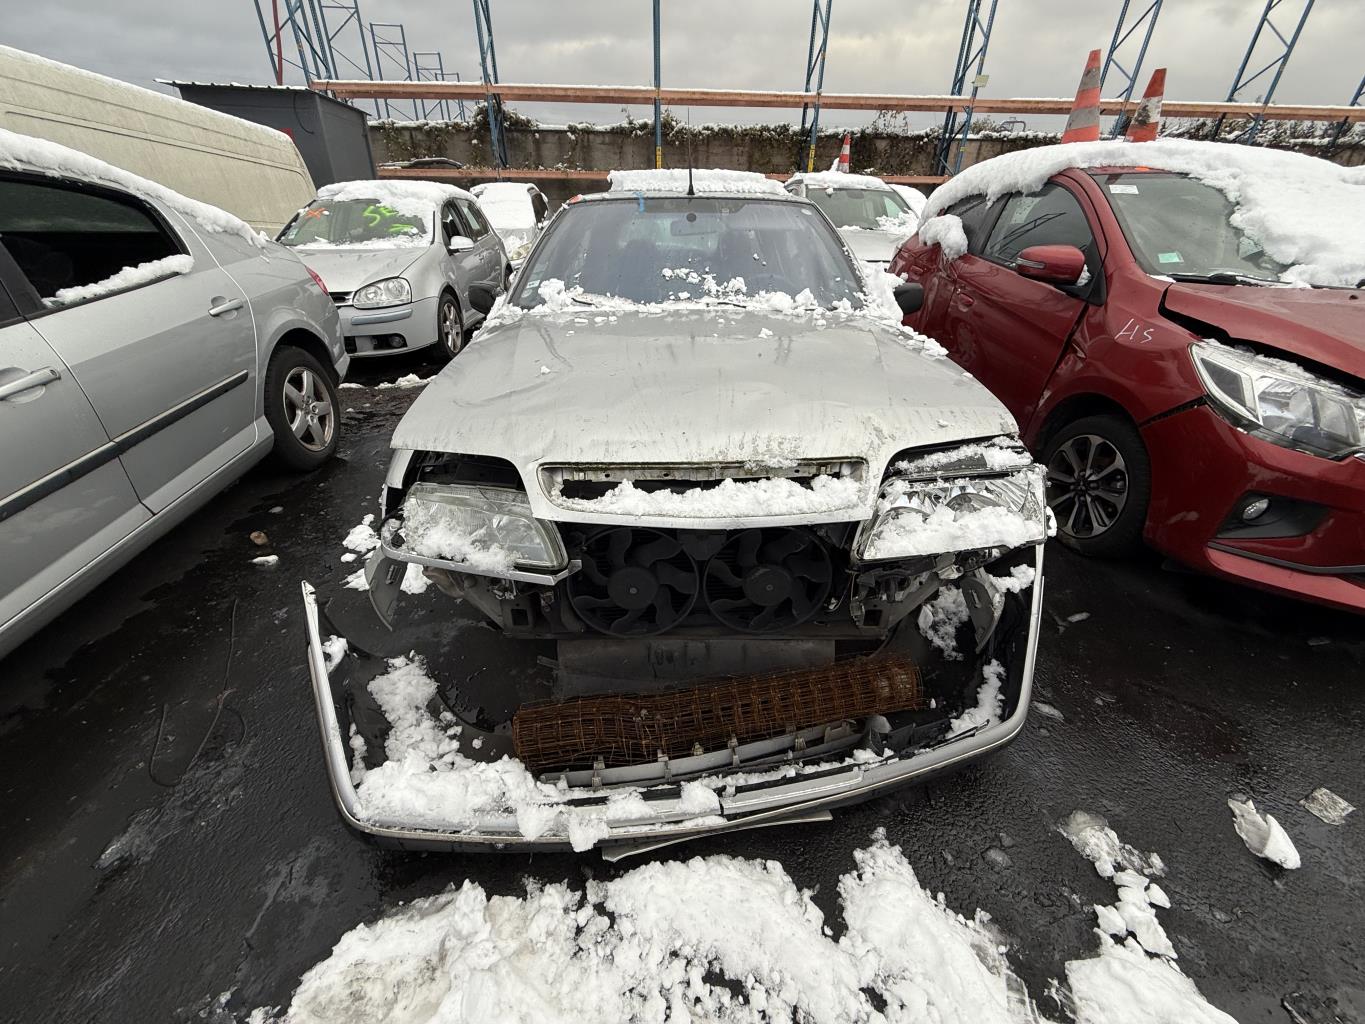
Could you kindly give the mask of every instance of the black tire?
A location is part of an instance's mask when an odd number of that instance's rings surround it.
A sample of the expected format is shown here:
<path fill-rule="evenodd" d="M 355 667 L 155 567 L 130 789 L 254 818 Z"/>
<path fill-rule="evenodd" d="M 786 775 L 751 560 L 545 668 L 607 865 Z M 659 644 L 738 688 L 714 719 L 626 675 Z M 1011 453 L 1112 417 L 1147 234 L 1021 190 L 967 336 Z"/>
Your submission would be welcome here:
<path fill-rule="evenodd" d="M 266 417 L 274 434 L 273 456 L 277 462 L 297 471 L 310 471 L 324 464 L 336 452 L 340 431 L 341 407 L 333 377 L 311 353 L 291 345 L 280 345 L 272 355 L 265 374 L 264 399 Z"/>
<path fill-rule="evenodd" d="M 1046 442 L 1041 460 L 1047 468 L 1048 503 L 1057 518 L 1057 537 L 1062 543 L 1087 556 L 1118 557 L 1139 551 L 1150 497 L 1151 476 L 1149 455 L 1135 425 L 1121 416 L 1104 414 L 1082 417 L 1057 430 Z"/>
<path fill-rule="evenodd" d="M 467 339 L 467 330 L 459 303 L 452 293 L 444 291 L 438 304 L 437 321 L 437 342 L 431 349 L 435 361 L 440 364 L 447 363 L 462 351 Z"/>

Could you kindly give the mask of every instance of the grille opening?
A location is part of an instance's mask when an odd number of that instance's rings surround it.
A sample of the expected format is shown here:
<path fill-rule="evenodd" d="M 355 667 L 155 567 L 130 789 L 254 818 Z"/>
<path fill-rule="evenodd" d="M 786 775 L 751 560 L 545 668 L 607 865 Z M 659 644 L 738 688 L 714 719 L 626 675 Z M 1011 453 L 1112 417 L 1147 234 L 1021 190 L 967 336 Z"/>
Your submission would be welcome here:
<path fill-rule="evenodd" d="M 511 488 L 520 490 L 522 486 L 520 474 L 512 463 L 506 460 L 489 456 L 473 455 L 449 455 L 437 453 L 426 457 L 428 461 L 418 469 L 418 479 L 435 483 L 485 485 Z"/>
<path fill-rule="evenodd" d="M 692 490 L 712 490 L 728 479 L 739 481 L 765 479 L 775 474 L 761 474 L 697 480 L 655 479 L 644 479 L 620 473 L 616 478 L 596 480 L 565 480 L 560 486 L 560 493 L 564 498 L 590 500 L 603 497 L 614 489 L 623 481 L 629 479 L 636 490 L 647 492 L 671 491 L 679 494 Z M 812 482 L 816 474 L 792 475 L 783 474 L 785 478 L 808 490 L 812 488 Z"/>

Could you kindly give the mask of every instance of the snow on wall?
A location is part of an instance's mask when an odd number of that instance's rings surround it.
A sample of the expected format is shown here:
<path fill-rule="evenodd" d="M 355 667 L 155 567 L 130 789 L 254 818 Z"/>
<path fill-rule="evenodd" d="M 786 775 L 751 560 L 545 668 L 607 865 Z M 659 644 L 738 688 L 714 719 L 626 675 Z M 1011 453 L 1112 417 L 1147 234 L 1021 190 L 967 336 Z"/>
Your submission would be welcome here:
<path fill-rule="evenodd" d="M 429 216 L 445 201 L 455 198 L 474 200 L 472 194 L 455 186 L 437 182 L 393 179 L 341 182 L 324 186 L 318 190 L 318 200 L 336 202 L 366 200 L 382 202 L 401 214 L 408 216 Z"/>
<path fill-rule="evenodd" d="M 694 169 L 691 173 L 692 184 L 696 193 L 763 194 L 787 195 L 782 184 L 757 173 L 722 169 Z M 644 170 L 613 170 L 609 176 L 609 192 L 669 192 L 685 194 L 689 184 L 689 172 L 685 169 L 648 169 Z"/>
<path fill-rule="evenodd" d="M 267 240 L 245 222 L 230 213 L 180 194 L 164 186 L 62 145 L 0 129 L 0 168 L 74 179 L 90 183 L 112 186 L 172 209 L 208 232 L 235 234 L 257 247 L 264 247 Z"/>
<path fill-rule="evenodd" d="M 91 284 L 60 289 L 51 297 L 44 300 L 44 304 L 50 306 L 67 305 L 92 299 L 118 291 L 149 283 L 167 277 L 189 273 L 193 269 L 194 259 L 189 255 L 179 254 L 125 268 L 107 278 Z"/>
<path fill-rule="evenodd" d="M 984 194 L 991 199 L 1010 192 L 1035 192 L 1053 175 L 1067 168 L 1147 166 L 1184 173 L 1224 193 L 1236 207 L 1232 223 L 1261 245 L 1270 257 L 1289 267 L 1283 279 L 1311 285 L 1353 286 L 1365 276 L 1365 169 L 1346 168 L 1315 157 L 1259 147 L 1162 138 L 1153 142 L 1104 141 L 1043 146 L 1003 155 L 966 168 L 934 191 L 924 211 L 927 220 L 969 195 Z"/>

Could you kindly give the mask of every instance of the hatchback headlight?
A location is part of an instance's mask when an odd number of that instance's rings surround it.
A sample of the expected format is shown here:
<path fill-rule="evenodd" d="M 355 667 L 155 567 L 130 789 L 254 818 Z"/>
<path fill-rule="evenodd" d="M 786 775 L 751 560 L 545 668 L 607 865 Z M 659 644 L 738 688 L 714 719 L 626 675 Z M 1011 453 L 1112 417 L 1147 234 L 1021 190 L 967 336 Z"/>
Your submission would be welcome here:
<path fill-rule="evenodd" d="M 368 284 L 355 291 L 352 297 L 352 304 L 358 308 L 374 308 L 395 305 L 411 301 L 411 288 L 406 279 L 395 277 Z"/>
<path fill-rule="evenodd" d="M 507 256 L 509 261 L 516 261 L 523 260 L 530 251 L 532 244 L 531 240 L 527 240 L 510 247 L 507 250 Z"/>
<path fill-rule="evenodd" d="M 874 518 L 861 530 L 856 546 L 859 559 L 868 563 L 971 550 L 997 548 L 1011 549 L 1045 540 L 1047 527 L 1042 468 L 1036 465 L 1006 476 L 921 479 L 893 477 L 884 482 Z"/>
<path fill-rule="evenodd" d="M 462 562 L 486 570 L 526 569 L 556 571 L 566 564 L 566 555 L 554 525 L 535 519 L 523 492 L 498 488 L 418 482 L 411 487 L 403 504 L 404 522 L 402 529 L 405 550 L 424 556 Z"/>
<path fill-rule="evenodd" d="M 1190 348 L 1198 374 L 1214 406 L 1235 423 L 1275 443 L 1319 456 L 1339 458 L 1361 449 L 1365 434 L 1365 395 L 1319 377 L 1289 361 L 1271 358 L 1212 342 L 1195 342 Z"/>

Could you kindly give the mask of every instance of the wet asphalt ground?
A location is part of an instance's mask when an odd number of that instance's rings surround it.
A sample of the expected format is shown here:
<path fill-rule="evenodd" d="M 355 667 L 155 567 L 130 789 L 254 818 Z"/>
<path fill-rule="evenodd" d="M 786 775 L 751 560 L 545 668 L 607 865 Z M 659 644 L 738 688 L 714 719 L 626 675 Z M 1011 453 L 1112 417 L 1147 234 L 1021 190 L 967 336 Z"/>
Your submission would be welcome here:
<path fill-rule="evenodd" d="M 301 973 L 325 955 L 344 932 L 398 904 L 474 878 L 491 893 L 520 894 L 527 878 L 580 880 L 630 870 L 589 855 L 417 855 L 377 850 L 345 830 L 331 805 L 307 682 L 299 579 L 334 597 L 337 617 L 359 616 L 364 595 L 338 588 L 359 563 L 342 564 L 340 540 L 373 506 L 387 460 L 387 437 L 415 390 L 346 389 L 343 448 L 333 464 L 304 479 L 261 466 L 0 663 L 0 1022 L 241 1020 L 252 1007 L 285 1003 Z M 741 833 L 662 851 L 659 859 L 718 853 L 779 860 L 839 929 L 836 882 L 878 826 L 905 849 L 923 884 L 959 912 L 988 911 L 1010 949 L 1010 961 L 1049 1016 L 1066 1016 L 1045 991 L 1067 961 L 1094 954 L 1092 903 L 1114 903 L 1115 891 L 1055 830 L 1076 809 L 1102 814 L 1123 840 L 1164 859 L 1173 909 L 1160 913 L 1185 971 L 1213 1004 L 1246 1022 L 1365 1022 L 1365 810 L 1333 828 L 1296 803 L 1320 785 L 1365 808 L 1365 621 L 1164 569 L 1155 558 L 1119 564 L 1082 561 L 1054 544 L 1048 553 L 1046 613 L 1034 693 L 1061 716 L 1034 711 L 1022 738 L 997 757 L 947 780 L 838 813 L 832 823 Z M 390 642 L 415 646 L 493 703 L 501 681 L 523 671 L 527 659 L 433 590 L 408 604 L 414 623 Z M 1226 799 L 1244 793 L 1279 819 L 1298 845 L 1305 866 L 1287 874 L 1251 856 L 1234 833 Z M 281 556 L 273 569 L 250 564 L 263 551 Z"/>

